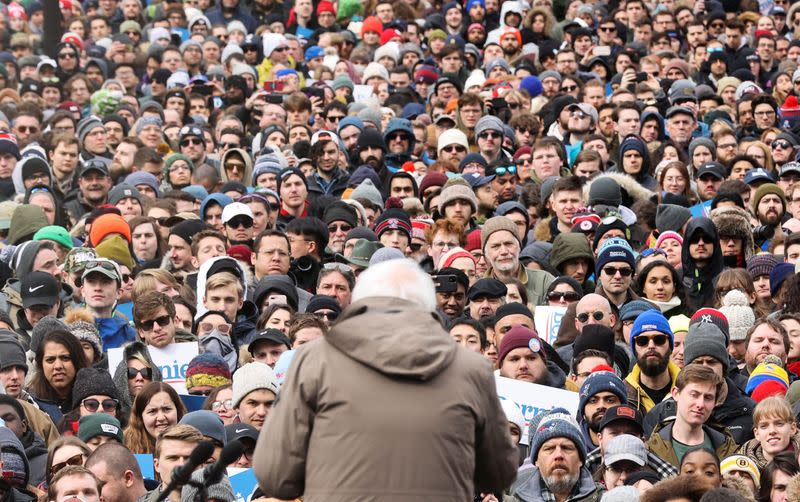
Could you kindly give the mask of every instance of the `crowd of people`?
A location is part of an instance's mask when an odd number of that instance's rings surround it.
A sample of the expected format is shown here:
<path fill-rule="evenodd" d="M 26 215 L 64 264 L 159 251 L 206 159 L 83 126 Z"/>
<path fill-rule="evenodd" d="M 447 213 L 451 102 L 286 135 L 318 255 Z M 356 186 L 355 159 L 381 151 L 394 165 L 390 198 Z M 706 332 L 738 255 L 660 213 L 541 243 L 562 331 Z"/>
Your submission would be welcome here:
<path fill-rule="evenodd" d="M 364 0 L 58 0 L 16 0 L 0 6 L 0 412 L 0 502 L 54 501 L 416 500 L 562 502 L 792 502 L 800 500 L 800 7 L 795 0 Z M 571 392 L 574 399 L 535 412 L 497 391 L 499 377 Z M 251 468 L 258 480 L 251 493 L 237 493 L 230 477 Z M 541 313 L 556 319 L 552 332 L 542 332 Z"/>

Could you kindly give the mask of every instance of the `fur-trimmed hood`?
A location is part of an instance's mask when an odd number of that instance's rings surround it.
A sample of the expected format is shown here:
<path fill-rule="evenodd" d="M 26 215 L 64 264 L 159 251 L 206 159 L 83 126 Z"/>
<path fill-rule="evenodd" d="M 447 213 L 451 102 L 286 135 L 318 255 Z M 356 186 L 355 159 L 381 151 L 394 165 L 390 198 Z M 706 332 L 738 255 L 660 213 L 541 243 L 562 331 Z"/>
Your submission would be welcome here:
<path fill-rule="evenodd" d="M 753 256 L 755 247 L 750 220 L 748 214 L 744 209 L 734 206 L 728 206 L 726 207 L 719 207 L 711 211 L 710 216 L 716 227 L 719 236 L 733 236 L 742 240 L 745 262 Z"/>
<path fill-rule="evenodd" d="M 633 178 L 626 174 L 618 172 L 604 172 L 591 180 L 584 186 L 583 190 L 584 200 L 589 200 L 589 196 L 591 184 L 601 177 L 606 177 L 614 179 L 620 187 L 622 192 L 622 206 L 630 207 L 635 202 L 641 200 L 650 200 L 657 194 L 643 186 Z"/>

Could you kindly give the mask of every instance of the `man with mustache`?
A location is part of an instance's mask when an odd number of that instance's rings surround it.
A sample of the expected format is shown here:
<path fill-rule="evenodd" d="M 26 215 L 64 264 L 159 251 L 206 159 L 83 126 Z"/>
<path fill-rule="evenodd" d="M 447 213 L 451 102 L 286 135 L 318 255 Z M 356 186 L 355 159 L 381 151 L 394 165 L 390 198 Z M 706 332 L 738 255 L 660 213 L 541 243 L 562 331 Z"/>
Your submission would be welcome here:
<path fill-rule="evenodd" d="M 92 159 L 82 164 L 78 177 L 78 189 L 66 198 L 64 206 L 73 221 L 77 221 L 85 214 L 91 211 L 98 206 L 106 203 L 108 194 L 112 187 L 112 182 L 107 165 L 102 160 Z"/>
<path fill-rule="evenodd" d="M 389 180 L 391 173 L 386 167 L 384 161 L 384 157 L 387 151 L 386 143 L 380 133 L 376 129 L 368 128 L 361 133 L 355 149 L 356 157 L 355 162 L 357 166 L 368 165 L 380 176 L 381 186 L 390 186 Z"/>
<path fill-rule="evenodd" d="M 787 203 L 785 195 L 783 191 L 778 185 L 771 183 L 765 183 L 757 189 L 751 201 L 752 206 L 752 210 L 761 225 L 769 226 L 774 228 L 777 233 L 782 231 L 780 227 L 786 212 Z M 769 246 L 769 240 L 762 245 Z"/>
<path fill-rule="evenodd" d="M 687 291 L 686 298 L 687 307 L 693 311 L 703 307 L 711 305 L 714 293 L 713 287 L 709 287 L 723 268 L 723 254 L 716 227 L 710 218 L 701 217 L 691 219 L 688 224 L 684 236 L 684 244 L 682 250 L 682 259 L 683 281 Z"/>
<path fill-rule="evenodd" d="M 627 404 L 626 388 L 622 380 L 616 375 L 611 367 L 604 365 L 595 366 L 580 388 L 578 412 L 579 422 L 585 446 L 590 450 L 599 445 L 598 433 L 602 422 L 607 410 L 612 407 L 622 404 Z"/>
<path fill-rule="evenodd" d="M 534 431 L 530 440 L 531 459 L 535 467 L 519 471 L 517 479 L 510 489 L 510 495 L 503 498 L 507 501 L 547 500 L 593 502 L 598 501 L 602 492 L 601 485 L 595 483 L 588 469 L 583 465 L 586 456 L 585 449 L 579 428 L 573 417 L 564 408 L 555 408 L 549 412 L 538 415 L 531 421 L 530 430 Z"/>
<path fill-rule="evenodd" d="M 637 317 L 631 332 L 631 350 L 635 356 L 636 364 L 625 380 L 628 391 L 628 403 L 638 408 L 644 413 L 649 412 L 656 404 L 661 402 L 670 392 L 680 371 L 679 367 L 670 361 L 670 355 L 673 348 L 673 335 L 667 320 L 659 310 L 648 310 Z"/>
<path fill-rule="evenodd" d="M 564 388 L 566 377 L 564 373 L 554 362 L 548 361 L 543 344 L 535 330 L 525 326 L 516 325 L 503 335 L 498 352 L 497 366 L 502 377 L 558 388 Z"/>
<path fill-rule="evenodd" d="M 768 318 L 763 318 L 758 320 L 749 330 L 745 341 L 746 346 L 745 359 L 745 369 L 749 375 L 769 354 L 779 357 L 785 366 L 790 344 L 788 334 L 785 328 L 778 321 Z"/>

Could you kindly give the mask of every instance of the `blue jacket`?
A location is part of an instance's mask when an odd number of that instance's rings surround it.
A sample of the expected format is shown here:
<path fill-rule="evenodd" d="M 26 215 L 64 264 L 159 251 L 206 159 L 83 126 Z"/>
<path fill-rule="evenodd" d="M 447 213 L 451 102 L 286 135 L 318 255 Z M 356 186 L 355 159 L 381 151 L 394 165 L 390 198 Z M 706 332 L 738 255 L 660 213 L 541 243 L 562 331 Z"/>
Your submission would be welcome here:
<path fill-rule="evenodd" d="M 113 348 L 121 347 L 129 342 L 135 341 L 137 337 L 136 331 L 129 325 L 128 321 L 121 316 L 115 315 L 110 318 L 95 318 L 96 326 L 99 332 L 102 342 L 104 351 Z"/>

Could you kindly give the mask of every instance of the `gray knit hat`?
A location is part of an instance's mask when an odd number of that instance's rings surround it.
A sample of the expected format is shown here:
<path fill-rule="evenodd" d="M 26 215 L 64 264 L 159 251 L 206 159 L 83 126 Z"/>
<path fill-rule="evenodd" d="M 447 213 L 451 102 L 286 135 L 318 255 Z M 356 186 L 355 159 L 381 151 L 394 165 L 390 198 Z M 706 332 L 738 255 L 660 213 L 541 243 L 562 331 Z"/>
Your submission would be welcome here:
<path fill-rule="evenodd" d="M 622 198 L 621 189 L 618 183 L 612 178 L 606 176 L 602 176 L 593 180 L 590 185 L 588 203 L 589 206 L 600 205 L 604 205 L 617 207 L 622 204 Z"/>
<path fill-rule="evenodd" d="M 28 365 L 24 349 L 17 339 L 16 333 L 8 330 L 0 330 L 0 371 L 12 367 L 24 367 L 27 373 Z"/>
<path fill-rule="evenodd" d="M 439 198 L 439 204 L 438 208 L 441 215 L 444 215 L 444 210 L 447 205 L 457 200 L 463 200 L 469 203 L 472 209 L 473 214 L 477 212 L 478 201 L 472 189 L 466 186 L 458 184 L 455 184 L 448 186 L 441 191 Z"/>
<path fill-rule="evenodd" d="M 712 155 L 712 157 L 716 157 L 716 146 L 714 142 L 710 139 L 705 137 L 697 137 L 690 142 L 688 146 L 689 158 L 692 159 L 694 151 L 698 146 L 704 146 L 708 148 Z"/>
<path fill-rule="evenodd" d="M 529 435 L 531 459 L 535 465 L 540 448 L 545 442 L 553 438 L 563 437 L 573 441 L 580 456 L 581 462 L 585 461 L 586 450 L 579 425 L 566 409 L 560 408 L 555 408 L 550 411 L 539 415 L 532 420 L 530 426 Z"/>
<path fill-rule="evenodd" d="M 81 143 L 84 143 L 85 137 L 94 129 L 98 127 L 104 127 L 103 123 L 99 117 L 91 115 L 80 120 L 77 125 L 76 129 L 76 133 Z"/>
<path fill-rule="evenodd" d="M 233 374 L 232 393 L 233 407 L 237 408 L 242 400 L 251 392 L 256 390 L 265 389 L 271 391 L 277 396 L 279 389 L 278 382 L 273 370 L 268 365 L 258 362 L 251 362 L 241 367 Z"/>
<path fill-rule="evenodd" d="M 205 480 L 206 471 L 212 467 L 205 467 L 207 468 L 197 470 L 192 474 L 191 479 L 198 486 L 201 484 L 205 486 L 206 494 L 206 500 L 215 500 L 221 502 L 233 502 L 237 500 L 231 482 L 227 476 L 223 476 L 218 482 L 209 485 Z M 181 502 L 194 502 L 198 493 L 198 488 L 192 484 L 185 484 L 181 490 Z"/>
<path fill-rule="evenodd" d="M 727 373 L 729 358 L 725 343 L 725 335 L 717 326 L 711 323 L 695 323 L 690 326 L 684 342 L 684 356 L 685 364 L 689 364 L 699 357 L 704 356 L 710 356 L 720 361 L 723 366 L 723 374 Z"/>
<path fill-rule="evenodd" d="M 656 218 L 656 226 L 660 232 L 672 231 L 680 233 L 683 226 L 691 217 L 691 210 L 682 206 L 671 204 L 660 204 L 657 209 Z"/>
<path fill-rule="evenodd" d="M 31 335 L 30 350 L 36 352 L 44 336 L 53 331 L 69 331 L 68 326 L 55 317 L 48 315 L 39 320 L 39 321 L 33 328 Z"/>
<path fill-rule="evenodd" d="M 492 115 L 484 115 L 479 119 L 474 128 L 475 134 L 478 137 L 483 131 L 491 130 L 499 132 L 501 135 L 504 134 L 504 125 L 502 121 L 497 117 Z"/>
<path fill-rule="evenodd" d="M 103 351 L 102 345 L 102 341 L 100 337 L 99 332 L 95 324 L 82 320 L 77 320 L 67 325 L 68 330 L 81 342 L 87 342 L 91 344 L 95 351 L 96 355 L 102 355 Z"/>
<path fill-rule="evenodd" d="M 382 208 L 384 203 L 380 192 L 370 179 L 364 179 L 351 193 L 349 199 L 356 199 L 361 198 L 366 199 L 378 206 Z"/>
<path fill-rule="evenodd" d="M 554 78 L 558 80 L 558 82 L 562 82 L 563 78 L 560 73 L 554 70 L 548 70 L 539 74 L 539 80 L 542 81 L 547 78 Z"/>
<path fill-rule="evenodd" d="M 518 232 L 516 224 L 510 219 L 504 216 L 495 216 L 485 222 L 481 230 L 481 248 L 484 249 L 489 238 L 493 233 L 504 230 L 510 231 L 519 244 L 519 237 L 517 233 Z"/>

